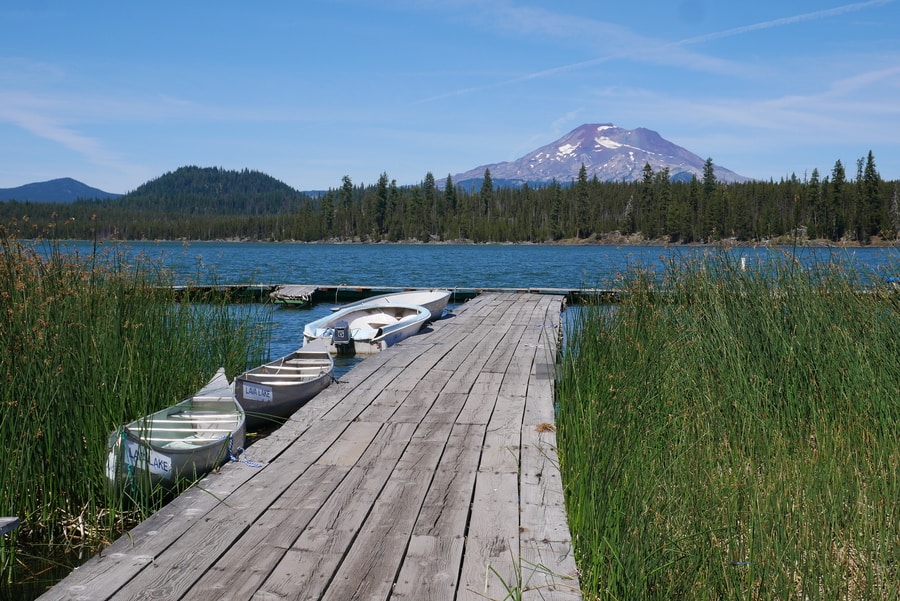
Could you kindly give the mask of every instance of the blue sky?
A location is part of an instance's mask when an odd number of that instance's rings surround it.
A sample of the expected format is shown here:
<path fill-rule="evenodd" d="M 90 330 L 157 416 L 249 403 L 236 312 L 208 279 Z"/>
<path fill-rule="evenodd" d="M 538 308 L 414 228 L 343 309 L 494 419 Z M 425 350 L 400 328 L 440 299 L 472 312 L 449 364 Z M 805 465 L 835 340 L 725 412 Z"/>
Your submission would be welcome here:
<path fill-rule="evenodd" d="M 260 170 L 300 190 L 337 188 L 345 174 L 356 184 L 374 184 L 382 172 L 402 185 L 420 183 L 428 172 L 439 178 L 490 163 L 515 159 L 585 123 L 611 123 L 627 129 L 645 127 L 705 158 L 746 176 L 765 180 L 812 173 L 827 176 L 838 159 L 853 179 L 857 160 L 871 150 L 882 178 L 900 180 L 900 0 L 795 0 L 743 2 L 660 0 L 539 2 L 520 0 L 410 0 L 155 2 L 35 1 L 0 4 L 0 189 L 67 176 L 110 192 L 125 192 L 178 167 L 191 165 Z"/>

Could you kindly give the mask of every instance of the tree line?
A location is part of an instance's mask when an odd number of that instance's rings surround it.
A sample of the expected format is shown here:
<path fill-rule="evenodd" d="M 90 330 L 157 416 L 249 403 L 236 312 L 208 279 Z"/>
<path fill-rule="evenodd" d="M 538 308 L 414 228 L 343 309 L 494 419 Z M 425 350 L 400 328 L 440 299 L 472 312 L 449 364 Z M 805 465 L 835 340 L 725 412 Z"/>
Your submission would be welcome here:
<path fill-rule="evenodd" d="M 449 175 L 441 188 L 430 172 L 418 185 L 400 186 L 384 172 L 374 185 L 356 185 L 345 175 L 340 186 L 317 194 L 301 193 L 267 175 L 252 171 L 228 171 L 216 168 L 185 167 L 156 179 L 115 200 L 79 200 L 69 205 L 8 201 L 0 204 L 0 219 L 25 237 L 51 237 L 77 239 L 151 239 L 297 241 L 403 241 L 546 242 L 601 239 L 611 234 L 643 240 L 679 243 L 708 243 L 726 239 L 749 242 L 807 239 L 868 243 L 875 239 L 896 240 L 900 234 L 900 185 L 880 178 L 872 152 L 857 161 L 855 177 L 849 177 L 840 161 L 824 176 L 816 170 L 801 179 L 794 175 L 776 182 L 723 183 L 716 180 L 712 159 L 707 159 L 702 177 L 672 182 L 668 169 L 654 170 L 646 164 L 640 182 L 603 182 L 588 176 L 584 164 L 573 181 L 515 188 L 495 186 L 487 168 L 480 186 L 457 186 Z"/>

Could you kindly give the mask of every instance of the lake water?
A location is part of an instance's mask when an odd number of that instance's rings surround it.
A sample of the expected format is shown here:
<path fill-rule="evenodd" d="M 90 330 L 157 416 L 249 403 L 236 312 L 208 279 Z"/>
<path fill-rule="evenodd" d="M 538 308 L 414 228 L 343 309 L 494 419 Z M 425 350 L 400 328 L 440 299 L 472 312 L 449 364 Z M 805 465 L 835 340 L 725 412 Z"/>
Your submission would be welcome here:
<path fill-rule="evenodd" d="M 345 285 L 385 287 L 496 288 L 615 288 L 618 277 L 636 267 L 661 272 L 667 262 L 723 252 L 738 260 L 743 259 L 749 268 L 794 255 L 802 262 L 822 264 L 835 261 L 870 273 L 875 277 L 896 277 L 900 271 L 900 248 L 840 248 L 736 247 L 724 251 L 713 247 L 560 245 L 346 244 L 252 243 L 218 242 L 117 242 L 100 244 L 100 251 L 157 261 L 174 272 L 178 284 L 300 284 L 330 286 Z M 302 309 L 279 306 L 264 308 L 272 322 L 271 358 L 285 355 L 302 343 L 302 325 L 330 312 L 331 305 Z M 93 248 L 89 242 L 57 242 L 63 251 L 89 255 Z"/>
<path fill-rule="evenodd" d="M 559 288 L 612 287 L 617 276 L 634 266 L 659 270 L 669 260 L 720 252 L 747 259 L 748 266 L 795 254 L 801 261 L 823 263 L 832 260 L 878 271 L 898 270 L 900 248 L 787 248 L 739 247 L 723 251 L 708 247 L 619 246 L 385 244 L 313 244 L 201 242 L 118 242 L 99 245 L 101 249 L 159 260 L 175 271 L 181 283 L 245 284 L 249 283 L 432 287 L 554 287 Z M 60 242 L 61 249 L 81 253 L 91 253 L 90 243 Z"/>

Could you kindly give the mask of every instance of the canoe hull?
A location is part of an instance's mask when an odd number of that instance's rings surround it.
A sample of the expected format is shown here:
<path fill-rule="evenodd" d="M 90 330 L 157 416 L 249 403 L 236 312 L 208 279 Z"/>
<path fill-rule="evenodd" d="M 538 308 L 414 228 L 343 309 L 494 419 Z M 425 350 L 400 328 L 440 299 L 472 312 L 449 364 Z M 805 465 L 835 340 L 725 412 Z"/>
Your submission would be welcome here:
<path fill-rule="evenodd" d="M 235 397 L 246 413 L 248 429 L 253 429 L 282 422 L 333 382 L 333 359 L 324 344 L 302 347 L 286 356 L 243 373 L 235 378 Z"/>
<path fill-rule="evenodd" d="M 237 403 L 223 370 L 221 368 L 212 380 L 196 394 L 172 406 L 136 420 L 112 432 L 108 440 L 107 477 L 114 486 L 142 487 L 149 491 L 156 487 L 171 488 L 181 481 L 198 479 L 231 459 L 245 443 L 246 421 L 244 411 Z"/>
<path fill-rule="evenodd" d="M 334 311 L 365 305 L 387 306 L 392 304 L 421 306 L 427 309 L 431 316 L 429 321 L 433 321 L 441 318 L 451 296 L 451 291 L 440 289 L 416 290 L 390 293 L 371 297 L 335 308 Z"/>

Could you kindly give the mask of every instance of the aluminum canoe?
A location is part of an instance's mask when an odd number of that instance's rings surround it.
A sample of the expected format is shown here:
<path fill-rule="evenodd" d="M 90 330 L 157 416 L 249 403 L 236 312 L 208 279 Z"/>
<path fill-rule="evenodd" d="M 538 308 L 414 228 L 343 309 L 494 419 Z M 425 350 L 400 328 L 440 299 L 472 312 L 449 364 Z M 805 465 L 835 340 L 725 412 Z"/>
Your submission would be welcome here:
<path fill-rule="evenodd" d="M 223 464 L 239 453 L 245 442 L 246 426 L 245 413 L 234 397 L 233 387 L 226 377 L 224 369 L 220 368 L 210 382 L 195 394 L 174 405 L 133 421 L 111 432 L 108 443 L 107 477 L 114 485 L 171 487 L 183 479 L 195 480 Z"/>
<path fill-rule="evenodd" d="M 248 429 L 253 429 L 282 422 L 333 382 L 334 361 L 325 344 L 318 342 L 303 347 L 285 356 L 247 371 L 236 377 L 234 382 L 235 396 L 247 415 Z"/>

